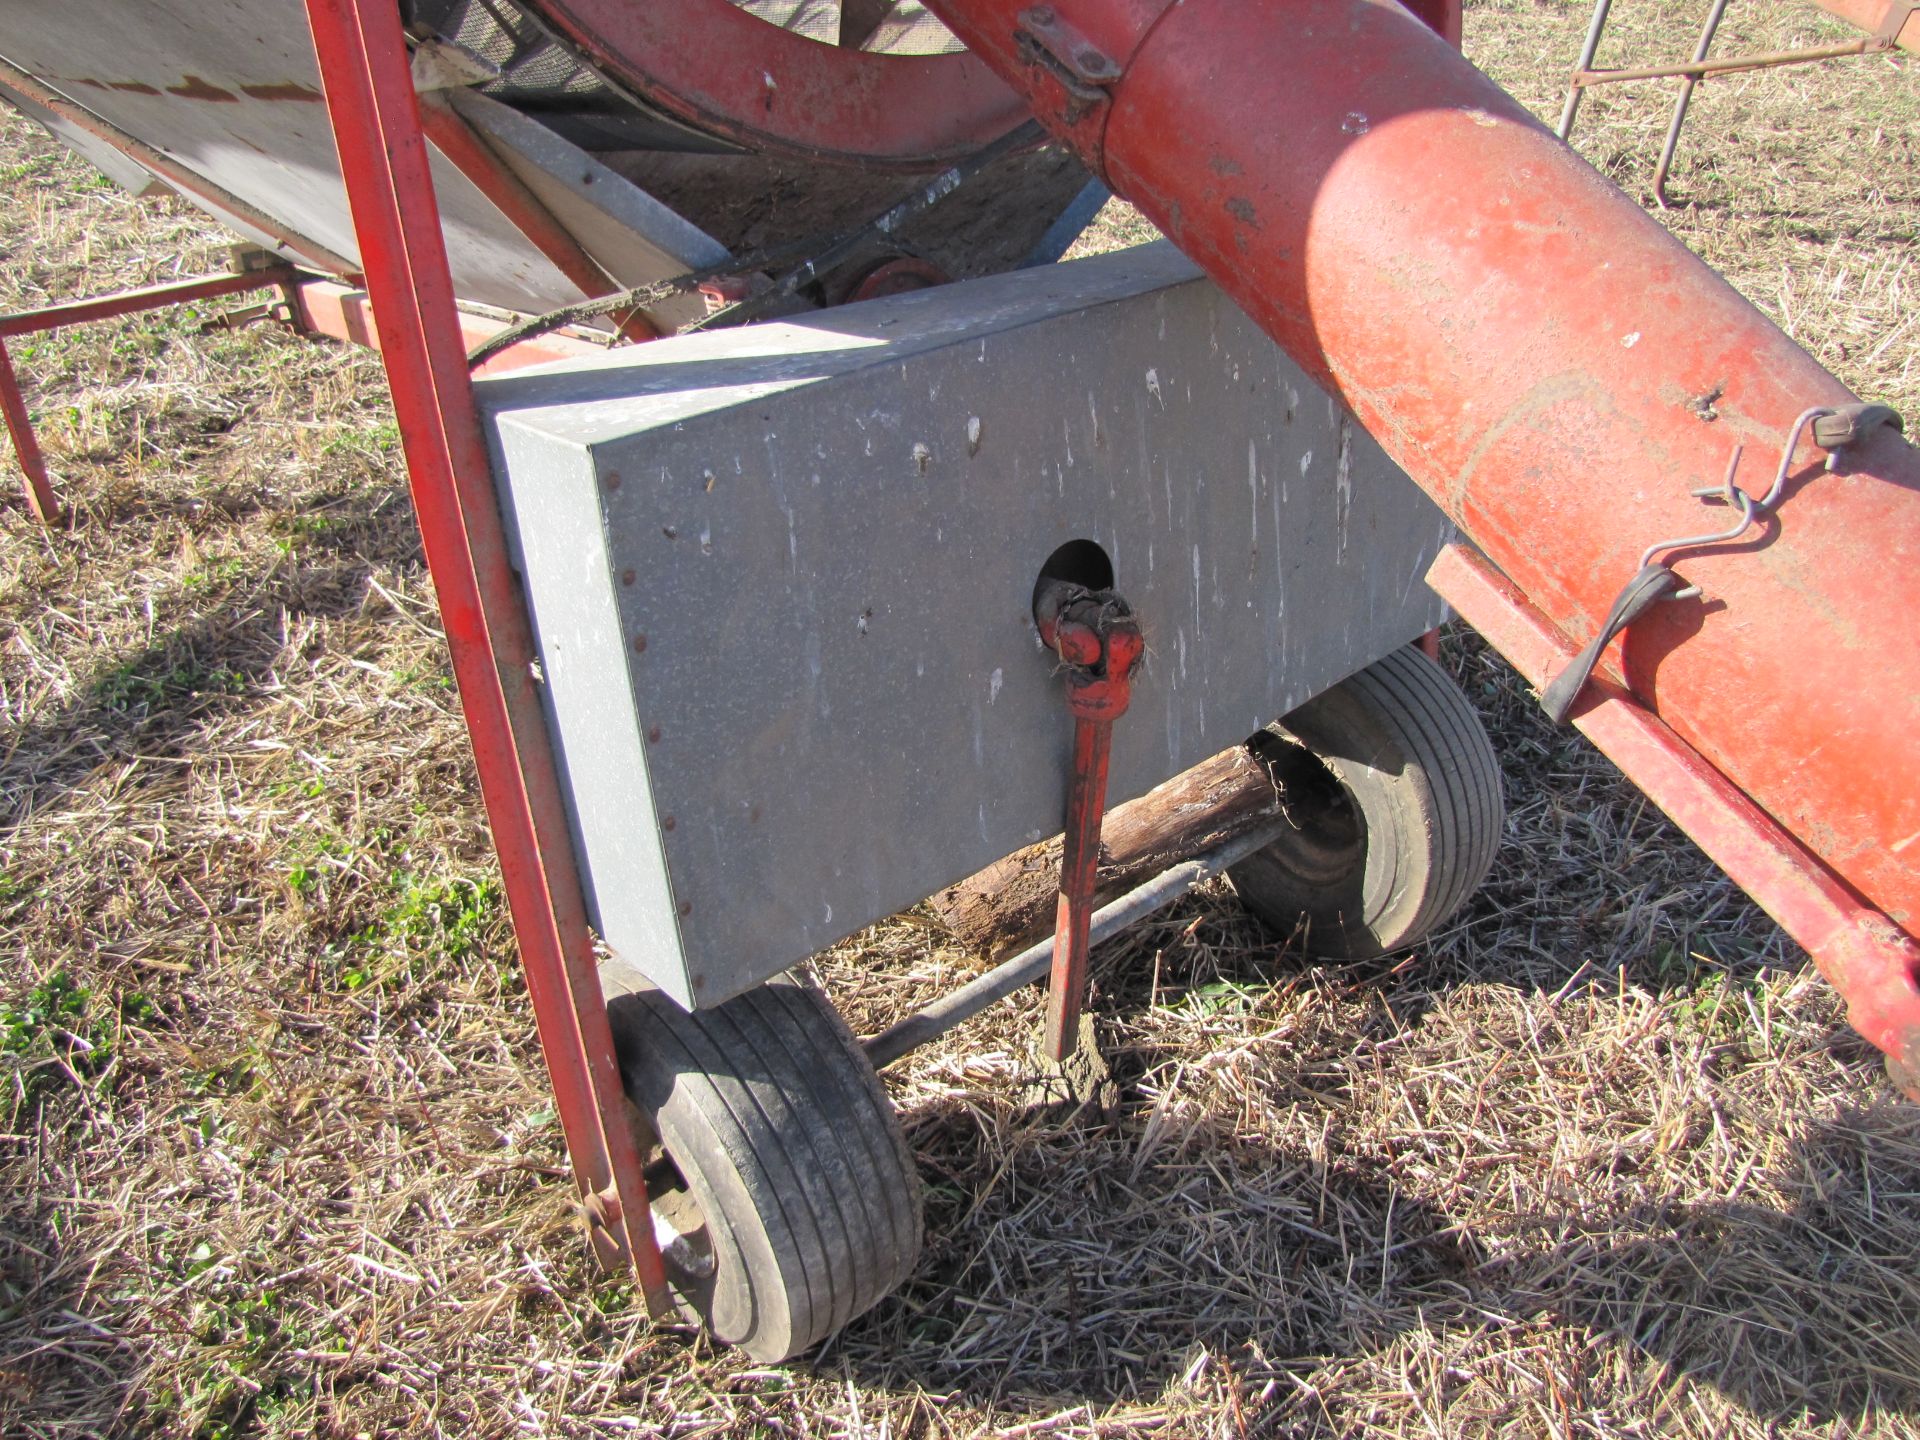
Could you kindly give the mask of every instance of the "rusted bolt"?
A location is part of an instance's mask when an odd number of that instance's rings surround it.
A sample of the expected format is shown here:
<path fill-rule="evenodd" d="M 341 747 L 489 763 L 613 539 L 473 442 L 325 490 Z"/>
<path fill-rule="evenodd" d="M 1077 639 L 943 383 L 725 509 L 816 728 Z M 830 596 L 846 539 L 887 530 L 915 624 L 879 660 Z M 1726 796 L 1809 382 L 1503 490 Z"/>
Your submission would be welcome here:
<path fill-rule="evenodd" d="M 645 634 L 636 634 L 633 640 L 633 648 L 636 653 L 643 653 L 647 650 L 648 641 Z"/>
<path fill-rule="evenodd" d="M 670 832 L 677 828 L 677 818 L 671 815 L 667 815 L 662 818 L 662 826 L 663 830 Z"/>
<path fill-rule="evenodd" d="M 610 492 L 618 490 L 622 483 L 622 476 L 617 472 L 611 471 L 606 474 L 603 482 L 606 489 Z"/>
<path fill-rule="evenodd" d="M 623 571 L 621 579 L 623 586 L 632 586 L 635 582 L 636 578 L 636 572 L 632 569 L 627 569 Z"/>
<path fill-rule="evenodd" d="M 590 1226 L 602 1229 L 610 1229 L 618 1226 L 622 1221 L 623 1213 L 615 1185 L 611 1184 L 603 1190 L 591 1192 L 585 1196 L 582 1203 Z"/>
<path fill-rule="evenodd" d="M 647 738 L 650 743 L 658 743 L 662 737 L 662 728 L 656 725 L 649 728 L 647 732 Z"/>
<path fill-rule="evenodd" d="M 691 914 L 693 907 L 692 902 L 688 900 L 682 900 L 678 906 L 678 912 L 680 916 L 685 917 Z"/>

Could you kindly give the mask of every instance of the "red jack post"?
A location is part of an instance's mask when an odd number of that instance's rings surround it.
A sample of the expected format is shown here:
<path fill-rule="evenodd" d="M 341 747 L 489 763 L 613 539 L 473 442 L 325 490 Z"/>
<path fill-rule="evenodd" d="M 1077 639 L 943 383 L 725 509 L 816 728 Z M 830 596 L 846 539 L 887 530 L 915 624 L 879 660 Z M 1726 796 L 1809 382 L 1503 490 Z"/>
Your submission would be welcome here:
<path fill-rule="evenodd" d="M 1140 628 L 1126 602 L 1110 590 L 1093 591 L 1067 581 L 1047 580 L 1035 600 L 1035 616 L 1043 642 L 1058 655 L 1066 669 L 1068 700 L 1075 724 L 1045 1037 L 1046 1053 L 1056 1064 L 1077 1050 L 1086 984 L 1089 928 L 1094 907 L 1113 724 L 1129 707 L 1131 680 L 1145 650 Z"/>

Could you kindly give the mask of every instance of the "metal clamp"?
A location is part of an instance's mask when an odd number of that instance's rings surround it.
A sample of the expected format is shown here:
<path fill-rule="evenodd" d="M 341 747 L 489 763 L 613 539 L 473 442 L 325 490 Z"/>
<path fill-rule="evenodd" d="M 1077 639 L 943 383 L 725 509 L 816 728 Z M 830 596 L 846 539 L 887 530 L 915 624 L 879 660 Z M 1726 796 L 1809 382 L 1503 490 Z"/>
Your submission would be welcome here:
<path fill-rule="evenodd" d="M 1769 489 L 1757 500 L 1734 483 L 1745 447 L 1735 444 L 1722 485 L 1691 491 L 1693 497 L 1737 506 L 1739 519 L 1726 530 L 1656 541 L 1642 553 L 1639 570 L 1618 595 L 1595 636 L 1542 692 L 1541 707 L 1555 724 L 1565 723 L 1606 647 L 1659 601 L 1695 598 L 1702 592 L 1655 558 L 1666 552 L 1733 541 L 1743 536 L 1761 515 L 1768 514 L 1782 497 L 1802 437 L 1811 425 L 1814 445 L 1828 452 L 1824 469 L 1837 471 L 1843 451 L 1882 424 L 1904 430 L 1899 413 L 1884 405 L 1859 402 L 1841 407 L 1817 406 L 1804 410 L 1792 425 Z"/>

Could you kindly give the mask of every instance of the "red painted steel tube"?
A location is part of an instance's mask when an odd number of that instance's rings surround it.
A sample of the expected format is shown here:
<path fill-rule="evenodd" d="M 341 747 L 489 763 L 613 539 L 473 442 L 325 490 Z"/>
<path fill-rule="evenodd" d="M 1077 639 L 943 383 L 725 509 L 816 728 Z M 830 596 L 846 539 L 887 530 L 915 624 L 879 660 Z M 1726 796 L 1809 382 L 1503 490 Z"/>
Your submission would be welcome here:
<path fill-rule="evenodd" d="M 289 266 L 270 266 L 250 271 L 225 273 L 184 281 L 166 283 L 7 314 L 0 316 L 0 337 L 12 337 L 129 315 L 171 305 L 282 286 L 295 278 L 299 272 Z"/>
<path fill-rule="evenodd" d="M 1028 95 L 1038 114 L 1213 276 L 1287 351 L 1322 379 L 1568 637 L 1586 639 L 1653 541 L 1700 532 L 1718 516 L 1688 491 L 1719 483 L 1736 440 L 1751 459 L 1740 483 L 1758 494 L 1795 416 L 1811 405 L 1850 403 L 1847 390 L 1638 207 L 1392 0 L 1062 0 L 1029 9 L 1018 0 L 930 0 L 952 29 Z M 1632 689 L 1727 777 L 1910 934 L 1920 922 L 1920 734 L 1920 456 L 1887 428 L 1860 445 L 1848 475 L 1819 474 L 1810 446 L 1776 515 L 1745 543 L 1679 552 L 1675 568 L 1705 594 L 1659 607 L 1629 634 L 1623 664 Z"/>
<path fill-rule="evenodd" d="M 1090 923 L 1095 904 L 1101 833 L 1110 762 L 1112 721 L 1076 717 L 1067 813 L 1065 826 L 1045 1028 L 1045 1054 L 1058 1063 L 1078 1048 L 1080 1019 L 1085 999 Z"/>
<path fill-rule="evenodd" d="M 633 1268 L 656 1314 L 668 1309 L 669 1299 L 588 932 L 579 877 L 534 674 L 535 650 L 523 598 L 509 565 L 503 525 L 467 372 L 440 223 L 397 8 L 388 0 L 307 0 L 308 13 L 408 464 L 415 508 L 448 642 L 555 1099 L 597 1252 L 610 1267 Z"/>
<path fill-rule="evenodd" d="M 0 339 L 0 414 L 13 445 L 16 459 L 23 473 L 23 492 L 31 513 L 44 525 L 58 524 L 61 512 L 18 382 L 4 339 Z"/>
<path fill-rule="evenodd" d="M 1920 946 L 1870 908 L 1648 710 L 1609 681 L 1596 682 L 1597 696 L 1573 722 L 1674 820 L 1816 960 L 1825 975 L 1848 1000 L 1848 1021 L 1887 1055 L 1889 1072 L 1907 1094 L 1920 1101 Z M 1542 686 L 1573 654 L 1573 646 L 1508 581 L 1464 545 L 1445 548 L 1429 572 L 1427 581 L 1536 686 Z"/>
<path fill-rule="evenodd" d="M 36 77 L 0 59 L 0 82 L 125 154 L 187 196 L 195 197 L 215 214 L 262 235 L 321 270 L 341 276 L 357 275 L 358 264 L 309 239 L 299 236 L 272 217 L 153 147 L 42 84 Z"/>
<path fill-rule="evenodd" d="M 372 311 L 365 291 L 329 281 L 309 281 L 292 287 L 291 306 L 295 325 L 304 330 L 375 349 L 379 348 Z M 473 374 L 490 375 L 556 360 L 604 355 L 609 346 L 557 331 L 527 338 L 485 361 Z M 499 333 L 507 322 L 462 311 L 457 315 L 464 352 Z"/>

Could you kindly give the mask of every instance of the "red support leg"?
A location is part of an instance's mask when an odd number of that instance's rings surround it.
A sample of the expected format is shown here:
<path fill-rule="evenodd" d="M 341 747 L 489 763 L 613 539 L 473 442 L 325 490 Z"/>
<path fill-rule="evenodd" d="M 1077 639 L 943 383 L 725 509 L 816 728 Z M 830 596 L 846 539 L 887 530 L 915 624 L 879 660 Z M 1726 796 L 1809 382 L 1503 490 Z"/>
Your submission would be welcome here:
<path fill-rule="evenodd" d="M 446 255 L 398 10 L 393 0 L 307 0 L 307 8 L 408 467 L 414 504 L 438 598 L 545 1058 L 596 1252 L 609 1268 L 634 1269 L 656 1315 L 669 1308 L 669 1297 L 588 932 L 580 879 L 534 673 L 536 654 L 524 599 L 511 570 L 486 448 L 470 388 Z"/>
<path fill-rule="evenodd" d="M 1045 1030 L 1045 1055 L 1054 1062 L 1062 1062 L 1079 1047 L 1079 1026 L 1086 994 L 1090 924 L 1094 905 L 1111 744 L 1112 721 L 1076 718 L 1072 774 L 1065 831 Z"/>
<path fill-rule="evenodd" d="M 61 519 L 60 509 L 45 466 L 4 340 L 0 338 L 0 410 L 24 478 L 24 494 L 32 513 L 44 525 L 53 526 Z"/>
<path fill-rule="evenodd" d="M 1069 705 L 1075 724 L 1045 1035 L 1045 1054 L 1060 1063 L 1077 1050 L 1086 987 L 1090 925 L 1095 901 L 1113 724 L 1130 706 L 1130 681 L 1145 651 L 1142 632 L 1128 605 L 1111 590 L 1093 591 L 1058 578 L 1044 581 L 1035 601 L 1035 620 L 1043 643 L 1058 655 L 1064 668 Z"/>

